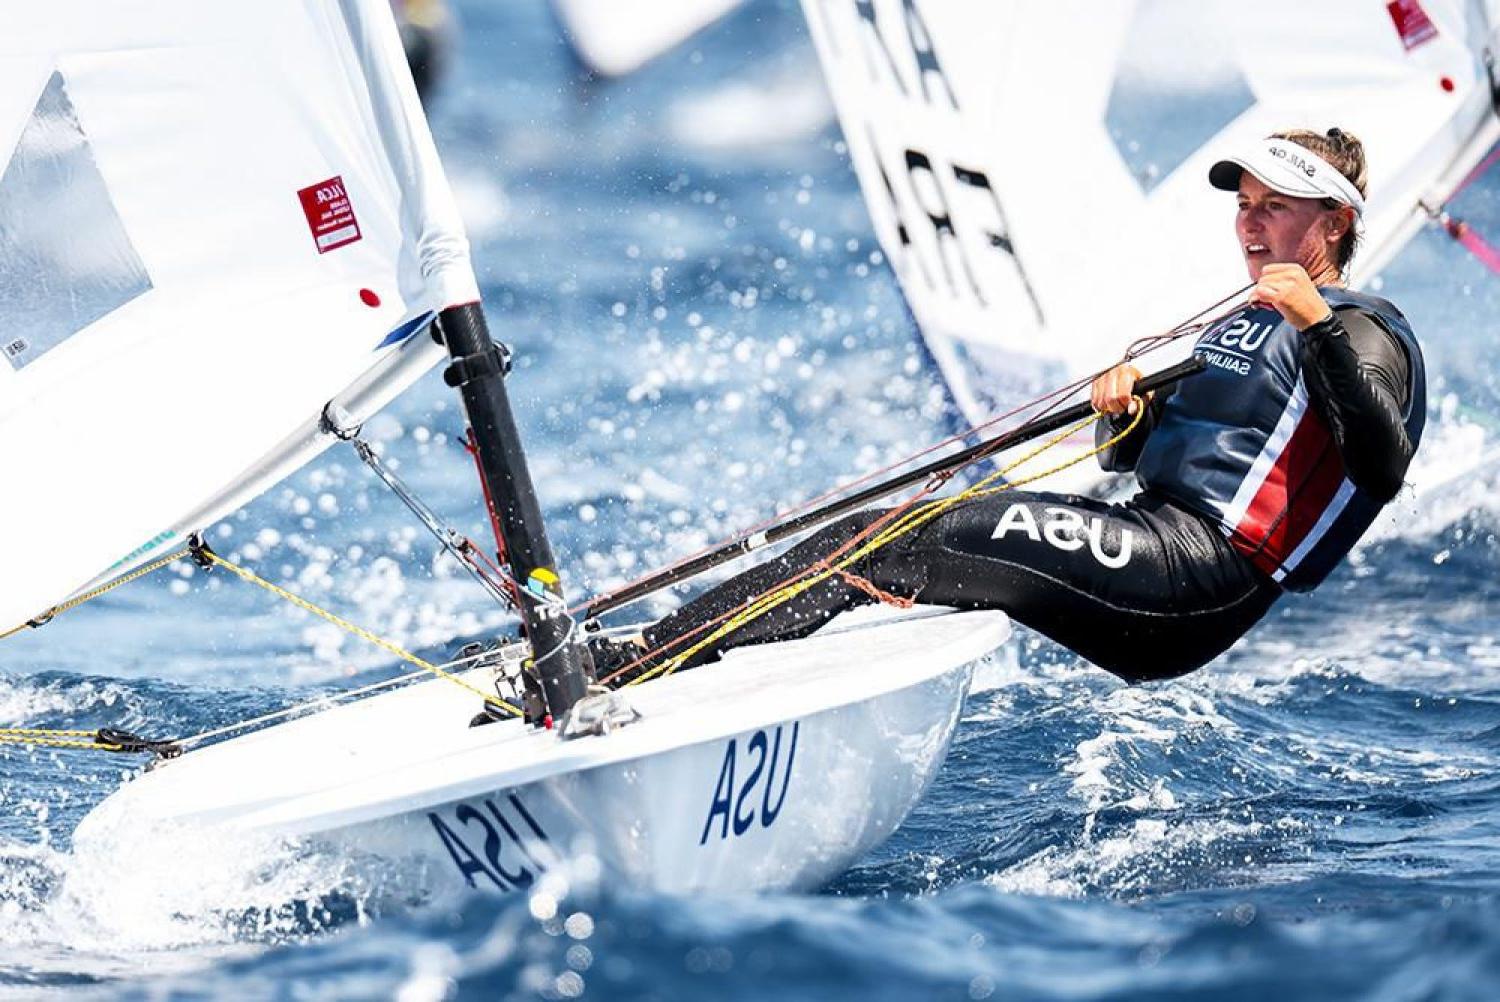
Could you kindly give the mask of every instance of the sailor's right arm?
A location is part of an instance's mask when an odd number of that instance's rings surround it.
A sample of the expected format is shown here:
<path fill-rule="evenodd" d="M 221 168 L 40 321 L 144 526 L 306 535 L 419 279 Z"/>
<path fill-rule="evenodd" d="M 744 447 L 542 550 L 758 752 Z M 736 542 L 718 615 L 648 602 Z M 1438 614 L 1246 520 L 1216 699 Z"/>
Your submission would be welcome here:
<path fill-rule="evenodd" d="M 1124 362 L 1098 376 L 1091 385 L 1091 402 L 1096 411 L 1106 416 L 1095 425 L 1095 444 L 1101 447 L 1131 425 L 1137 405 L 1134 391 L 1135 383 L 1143 376 L 1139 368 Z M 1154 424 L 1157 410 L 1151 395 L 1147 394 L 1145 400 L 1148 412 L 1129 435 L 1098 454 L 1098 461 L 1102 469 L 1109 472 L 1128 472 L 1134 468 Z"/>

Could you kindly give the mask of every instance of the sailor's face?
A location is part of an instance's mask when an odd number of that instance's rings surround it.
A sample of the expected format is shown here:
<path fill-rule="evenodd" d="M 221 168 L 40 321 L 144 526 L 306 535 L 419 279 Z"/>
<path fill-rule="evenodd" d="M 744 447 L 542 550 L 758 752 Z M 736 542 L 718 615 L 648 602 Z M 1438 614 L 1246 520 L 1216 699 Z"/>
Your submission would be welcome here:
<path fill-rule="evenodd" d="M 1315 280 L 1332 268 L 1337 235 L 1330 239 L 1331 225 L 1338 226 L 1337 214 L 1324 207 L 1320 199 L 1288 196 L 1267 186 L 1245 170 L 1241 176 L 1237 199 L 1236 232 L 1251 281 L 1258 281 L 1263 268 L 1270 263 L 1299 263 Z"/>

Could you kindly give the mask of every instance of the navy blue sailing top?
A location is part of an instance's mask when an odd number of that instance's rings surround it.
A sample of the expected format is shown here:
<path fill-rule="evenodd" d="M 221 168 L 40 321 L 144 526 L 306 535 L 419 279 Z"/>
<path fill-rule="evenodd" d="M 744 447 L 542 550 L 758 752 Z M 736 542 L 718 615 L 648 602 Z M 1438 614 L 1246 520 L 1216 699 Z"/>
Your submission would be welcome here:
<path fill-rule="evenodd" d="M 1101 460 L 1107 469 L 1133 468 L 1143 489 L 1163 494 L 1216 523 L 1237 550 L 1286 589 L 1305 592 L 1319 584 L 1351 549 L 1396 490 L 1425 425 L 1425 374 L 1421 352 L 1407 319 L 1387 300 L 1328 286 L 1318 290 L 1335 310 L 1335 317 L 1301 333 L 1272 308 L 1247 306 L 1209 327 L 1193 349 L 1210 367 L 1153 404 L 1143 441 Z M 1372 393 L 1338 316 L 1371 320 L 1403 349 L 1405 384 L 1393 395 Z M 1404 452 L 1368 460 L 1358 451 L 1384 439 L 1356 423 L 1391 425 L 1387 450 Z"/>

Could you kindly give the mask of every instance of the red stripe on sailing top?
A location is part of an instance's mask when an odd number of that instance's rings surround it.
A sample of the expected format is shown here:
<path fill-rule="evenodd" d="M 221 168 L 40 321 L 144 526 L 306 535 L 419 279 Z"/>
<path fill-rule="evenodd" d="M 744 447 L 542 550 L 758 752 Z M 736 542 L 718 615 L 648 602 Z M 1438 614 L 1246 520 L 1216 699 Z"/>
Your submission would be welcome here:
<path fill-rule="evenodd" d="M 1345 479 L 1344 467 L 1326 424 L 1310 405 L 1301 417 L 1231 535 L 1231 543 L 1267 574 L 1276 574 L 1317 525 Z"/>

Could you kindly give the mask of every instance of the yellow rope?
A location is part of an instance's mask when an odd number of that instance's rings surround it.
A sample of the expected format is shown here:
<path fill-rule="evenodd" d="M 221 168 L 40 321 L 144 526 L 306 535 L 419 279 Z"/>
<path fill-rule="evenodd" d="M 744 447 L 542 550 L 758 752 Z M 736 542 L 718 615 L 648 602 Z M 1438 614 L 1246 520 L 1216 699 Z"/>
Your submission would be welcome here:
<path fill-rule="evenodd" d="M 802 594 L 894 540 L 923 526 L 958 504 L 974 498 L 1004 492 L 1040 480 L 1093 457 L 1112 447 L 1135 430 L 1147 410 L 1138 397 L 1135 417 L 1127 427 L 1103 443 L 1045 470 L 1006 482 L 994 488 L 990 485 L 1096 422 L 1102 415 L 1097 413 L 1064 430 L 1029 452 L 960 493 L 912 509 L 838 561 L 757 598 L 696 643 L 633 679 L 626 685 L 635 685 L 659 675 L 670 675 L 693 656 L 757 618 Z"/>
<path fill-rule="evenodd" d="M 81 748 L 112 751 L 120 750 L 120 746 L 95 740 L 73 740 L 62 736 L 75 735 L 82 736 L 95 735 L 96 731 L 80 730 L 57 730 L 14 728 L 0 728 L 0 744 L 6 743 L 58 747 Z"/>
<path fill-rule="evenodd" d="M 317 616 L 389 652 L 403 660 L 473 692 L 491 705 L 516 716 L 523 716 L 522 711 L 507 702 L 424 660 L 400 647 L 293 594 L 224 559 L 205 547 L 200 552 L 215 564 Z M 184 548 L 55 606 L 31 621 L 0 634 L 2 640 L 73 609 L 122 585 L 132 582 L 193 553 L 192 548 Z M 64 747 L 82 747 L 112 749 L 116 747 L 95 742 L 75 742 L 42 735 L 93 734 L 93 730 L 73 732 L 0 728 L 0 742 L 43 744 Z M 19 735 L 34 735 L 25 740 Z"/>
<path fill-rule="evenodd" d="M 523 716 L 522 711 L 506 701 L 485 691 L 365 629 L 339 617 L 227 560 L 210 550 L 204 549 L 202 553 L 216 565 L 223 567 L 249 583 L 254 584 L 322 619 L 394 655 L 400 659 L 462 687 L 481 697 L 487 703 L 516 716 Z"/>
<path fill-rule="evenodd" d="M 187 547 L 176 552 L 145 565 L 128 574 L 113 580 L 51 608 L 34 619 L 1 633 L 0 640 L 6 639 L 36 624 L 38 625 L 75 608 L 116 588 L 136 580 L 189 555 L 191 551 Z"/>

